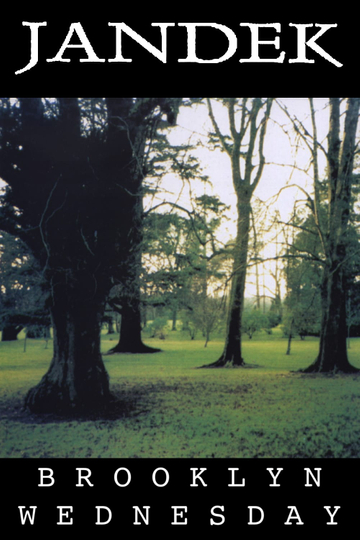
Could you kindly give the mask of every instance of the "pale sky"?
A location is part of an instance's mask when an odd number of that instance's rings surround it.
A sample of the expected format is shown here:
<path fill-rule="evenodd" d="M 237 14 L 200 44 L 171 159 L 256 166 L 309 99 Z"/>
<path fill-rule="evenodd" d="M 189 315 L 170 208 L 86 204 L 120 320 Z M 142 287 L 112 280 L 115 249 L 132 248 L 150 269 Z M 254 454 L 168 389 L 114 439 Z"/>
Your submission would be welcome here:
<path fill-rule="evenodd" d="M 288 134 L 292 133 L 289 120 L 275 102 L 272 111 L 272 121 L 268 124 L 266 142 L 264 151 L 267 163 L 258 187 L 253 195 L 265 203 L 266 208 L 273 211 L 277 209 L 280 213 L 282 220 L 286 220 L 293 208 L 295 199 L 303 199 L 303 195 L 295 188 L 284 189 L 276 200 L 272 198 L 278 193 L 279 189 L 287 184 L 297 184 L 311 192 L 312 188 L 311 168 L 308 175 L 292 167 L 296 162 L 298 169 L 308 167 L 310 156 L 309 151 L 303 147 L 292 148 L 288 135 L 284 133 L 282 126 L 287 125 Z M 192 183 L 191 188 L 192 192 L 200 195 L 205 192 L 210 195 L 218 195 L 221 201 L 230 206 L 229 219 L 223 227 L 224 240 L 235 236 L 236 216 L 235 204 L 236 198 L 232 183 L 230 163 L 227 155 L 218 151 L 210 151 L 206 148 L 208 132 L 211 126 L 206 106 L 199 106 L 194 109 L 182 109 L 178 118 L 178 127 L 172 130 L 170 140 L 176 144 L 196 143 L 198 141 L 203 144 L 197 152 L 204 170 L 211 182 L 212 186 Z M 166 197 L 185 206 L 189 206 L 189 191 L 179 179 L 169 176 L 163 184 L 166 189 Z M 311 133 L 310 112 L 308 98 L 283 98 L 281 100 L 292 114 L 305 123 Z M 325 107 L 327 99 L 314 98 L 315 109 L 319 111 L 317 124 L 318 138 L 325 146 L 328 127 L 328 115 Z M 214 107 L 215 115 L 220 127 L 226 130 L 226 112 Z M 249 270 L 248 277 L 247 295 L 253 295 L 255 290 L 251 283 L 253 279 Z M 265 284 L 269 291 L 274 289 L 273 278 L 267 277 Z M 269 244 L 265 257 L 274 254 L 274 244 Z M 324 171 L 325 160 L 320 157 L 320 165 Z M 262 267 L 259 272 L 262 276 Z"/>

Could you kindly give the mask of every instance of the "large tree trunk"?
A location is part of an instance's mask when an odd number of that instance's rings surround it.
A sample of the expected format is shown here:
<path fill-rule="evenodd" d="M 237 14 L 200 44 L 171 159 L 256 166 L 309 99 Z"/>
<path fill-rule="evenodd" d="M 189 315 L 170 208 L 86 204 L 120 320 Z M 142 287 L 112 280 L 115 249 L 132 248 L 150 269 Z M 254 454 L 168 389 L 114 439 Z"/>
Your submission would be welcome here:
<path fill-rule="evenodd" d="M 348 254 L 348 242 L 347 237 L 349 218 L 351 207 L 351 194 L 356 135 L 360 104 L 360 98 L 348 98 L 342 142 L 340 138 L 340 121 L 341 115 L 339 98 L 330 98 L 330 118 L 328 138 L 328 173 L 329 177 L 328 202 L 328 216 L 325 247 L 326 261 L 323 278 L 322 289 L 322 319 L 319 352 L 318 356 L 314 363 L 307 368 L 305 372 L 352 372 L 357 371 L 348 361 L 346 342 L 347 335 L 346 316 L 346 266 Z M 316 147 L 313 156 L 316 158 Z"/>
<path fill-rule="evenodd" d="M 25 404 L 32 412 L 41 413 L 68 414 L 96 411 L 102 410 L 111 399 L 108 376 L 103 363 L 100 350 L 100 336 L 102 309 L 101 299 L 92 297 L 86 293 L 89 289 L 82 280 L 82 294 L 79 294 L 79 288 L 75 291 L 67 282 L 72 276 L 66 275 L 62 280 L 58 274 L 57 284 L 53 286 L 52 293 L 53 304 L 51 309 L 54 338 L 54 349 L 53 358 L 48 371 L 37 386 L 33 387 L 27 394 Z"/>
<path fill-rule="evenodd" d="M 336 372 L 351 373 L 359 371 L 348 362 L 347 345 L 346 302 L 346 278 L 341 266 L 338 268 L 334 268 L 330 270 L 325 269 L 322 287 L 322 319 L 320 337 L 319 353 L 314 363 L 303 371 L 307 373 L 338 373 Z"/>
<path fill-rule="evenodd" d="M 131 225 L 123 246 L 126 250 L 127 255 L 126 268 L 121 270 L 122 274 L 119 279 L 120 291 L 117 301 L 121 306 L 121 315 L 120 336 L 118 344 L 107 352 L 110 353 L 139 353 L 139 354 L 160 352 L 160 349 L 150 347 L 144 344 L 142 340 L 141 314 L 140 307 L 141 303 L 140 294 L 140 283 L 142 239 L 142 213 L 143 207 L 142 200 L 141 185 L 136 184 L 137 176 L 133 174 L 134 180 L 131 187 L 134 191 L 133 195 L 128 199 L 127 210 L 129 214 L 128 220 Z"/>

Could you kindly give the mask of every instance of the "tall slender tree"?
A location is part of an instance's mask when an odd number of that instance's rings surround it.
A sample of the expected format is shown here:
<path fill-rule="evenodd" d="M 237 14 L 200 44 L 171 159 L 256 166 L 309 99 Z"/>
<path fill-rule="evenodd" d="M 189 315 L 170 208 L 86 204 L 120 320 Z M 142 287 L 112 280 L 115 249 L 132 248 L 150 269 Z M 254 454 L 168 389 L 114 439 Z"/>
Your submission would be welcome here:
<path fill-rule="evenodd" d="M 352 257 L 351 242 L 349 235 L 349 220 L 352 203 L 352 187 L 354 179 L 353 170 L 360 105 L 360 98 L 348 98 L 344 100 L 337 98 L 329 98 L 329 125 L 327 133 L 327 147 L 320 143 L 317 132 L 317 117 L 313 98 L 309 98 L 311 124 L 312 128 L 307 127 L 287 111 L 295 129 L 310 151 L 313 168 L 313 195 L 306 194 L 307 205 L 311 212 L 320 243 L 323 256 L 322 262 L 323 270 L 320 290 L 321 300 L 321 321 L 320 340 L 318 356 L 305 372 L 322 372 L 329 373 L 358 371 L 349 363 L 347 351 L 347 322 L 346 311 L 348 275 L 349 263 Z M 319 158 L 320 151 L 325 155 L 327 164 L 326 177 L 327 193 L 323 196 L 322 182 L 320 177 Z"/>
<path fill-rule="evenodd" d="M 351 200 L 353 173 L 353 167 L 356 144 L 356 136 L 359 114 L 360 98 L 347 98 L 344 124 L 341 130 L 341 107 L 339 98 L 330 98 L 330 110 L 327 157 L 328 171 L 328 212 L 324 230 L 318 221 L 318 231 L 323 242 L 326 262 L 324 269 L 321 291 L 322 314 L 319 353 L 314 363 L 305 370 L 309 372 L 352 372 L 357 370 L 349 363 L 347 351 L 346 295 L 347 281 L 347 261 L 349 256 L 348 247 L 348 230 Z M 318 189 L 317 157 L 318 145 L 316 134 L 316 126 L 313 102 L 310 100 L 311 112 L 313 121 L 314 137 L 313 155 L 314 159 L 314 180 L 315 184 L 314 213 L 316 219 L 319 210 Z"/>
<path fill-rule="evenodd" d="M 228 98 L 220 101 L 227 108 L 229 129 L 229 133 L 224 133 L 217 120 L 211 100 L 207 100 L 210 118 L 214 129 L 212 136 L 213 141 L 228 155 L 230 161 L 233 184 L 236 195 L 237 211 L 237 232 L 233 252 L 233 267 L 226 334 L 224 350 L 220 358 L 215 362 L 203 367 L 244 366 L 241 343 L 241 326 L 248 255 L 249 235 L 251 220 L 251 198 L 260 181 L 265 164 L 264 147 L 266 131 L 270 115 L 273 99 L 249 98 Z"/>

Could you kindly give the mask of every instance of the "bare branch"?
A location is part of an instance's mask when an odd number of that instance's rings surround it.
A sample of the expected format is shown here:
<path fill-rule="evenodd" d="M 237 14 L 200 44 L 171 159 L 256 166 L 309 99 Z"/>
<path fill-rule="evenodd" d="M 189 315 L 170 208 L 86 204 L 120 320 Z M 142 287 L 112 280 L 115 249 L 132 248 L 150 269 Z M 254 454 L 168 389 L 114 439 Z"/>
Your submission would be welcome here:
<path fill-rule="evenodd" d="M 327 252 L 326 248 L 326 244 L 323 231 L 321 225 L 319 214 L 320 210 L 319 181 L 318 156 L 318 150 L 317 130 L 313 100 L 312 98 L 309 98 L 311 114 L 312 125 L 313 131 L 313 153 L 312 151 L 313 158 L 314 180 L 314 216 L 320 239 L 324 253 Z"/>
<path fill-rule="evenodd" d="M 217 136 L 219 139 L 223 149 L 231 158 L 232 153 L 231 150 L 226 142 L 225 138 L 221 132 L 217 123 L 214 115 L 212 106 L 211 101 L 208 97 L 207 99 L 207 103 L 209 112 L 209 115 L 211 120 Z"/>
<path fill-rule="evenodd" d="M 263 152 L 265 138 L 266 130 L 273 102 L 273 98 L 268 98 L 266 104 L 266 111 L 264 116 L 262 120 L 262 125 L 260 129 L 259 152 L 260 157 L 260 161 L 257 172 L 256 176 L 252 184 L 253 193 L 259 183 L 263 170 L 265 163 L 265 158 Z"/>

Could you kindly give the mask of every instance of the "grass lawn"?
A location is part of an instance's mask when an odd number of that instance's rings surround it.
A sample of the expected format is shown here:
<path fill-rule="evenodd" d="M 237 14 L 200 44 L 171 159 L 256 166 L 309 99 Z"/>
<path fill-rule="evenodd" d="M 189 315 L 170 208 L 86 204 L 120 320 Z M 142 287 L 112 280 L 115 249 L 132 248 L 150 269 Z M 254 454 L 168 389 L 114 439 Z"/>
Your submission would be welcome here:
<path fill-rule="evenodd" d="M 43 340 L 27 340 L 25 352 L 23 339 L 9 343 L 0 343 L 0 457 L 123 458 L 144 457 L 155 458 L 196 457 L 237 458 L 272 457 L 360 457 L 360 375 L 341 376 L 304 375 L 296 371 L 310 364 L 316 356 L 318 345 L 316 337 L 293 341 L 291 355 L 285 355 L 286 341 L 276 331 L 271 337 L 261 333 L 250 340 L 244 338 L 244 357 L 248 367 L 235 369 L 195 369 L 204 364 L 216 360 L 222 351 L 222 340 L 211 341 L 205 349 L 203 340 L 190 341 L 182 332 L 169 332 L 166 341 L 147 340 L 148 344 L 161 348 L 163 352 L 150 355 L 103 355 L 110 378 L 112 390 L 124 404 L 113 417 L 91 419 L 81 418 L 65 420 L 51 416 L 38 417 L 22 410 L 22 404 L 27 390 L 38 382 L 49 366 L 52 344 L 46 349 Z M 352 339 L 349 351 L 350 362 L 360 369 L 360 339 Z M 113 346 L 117 336 L 111 341 L 104 333 L 102 343 L 104 353 Z"/>

